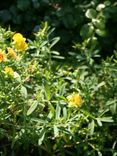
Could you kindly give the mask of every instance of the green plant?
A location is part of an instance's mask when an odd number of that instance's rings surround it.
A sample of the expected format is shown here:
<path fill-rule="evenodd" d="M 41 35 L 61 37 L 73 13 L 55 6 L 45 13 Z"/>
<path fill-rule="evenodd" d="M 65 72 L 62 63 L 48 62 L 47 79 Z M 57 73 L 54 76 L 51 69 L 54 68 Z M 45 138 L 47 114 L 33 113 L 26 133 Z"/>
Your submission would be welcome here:
<path fill-rule="evenodd" d="M 117 126 L 116 124 L 117 118 L 116 114 L 117 94 L 116 80 L 117 74 L 116 66 L 117 60 L 116 55 L 108 59 L 101 62 L 101 64 L 96 64 L 93 59 L 93 64 L 87 64 L 87 60 L 80 61 L 75 66 L 66 62 L 64 58 L 59 55 L 59 52 L 54 51 L 52 48 L 60 38 L 55 38 L 51 39 L 50 35 L 52 31 L 47 23 L 43 23 L 41 28 L 35 35 L 35 39 L 33 40 L 25 39 L 21 34 L 12 32 L 11 30 L 0 29 L 1 42 L 0 47 L 0 104 L 0 150 L 3 155 L 19 155 L 19 153 L 26 155 L 74 155 L 94 155 L 106 155 L 116 155 L 116 130 Z M 61 62 L 57 61 L 61 59 Z"/>

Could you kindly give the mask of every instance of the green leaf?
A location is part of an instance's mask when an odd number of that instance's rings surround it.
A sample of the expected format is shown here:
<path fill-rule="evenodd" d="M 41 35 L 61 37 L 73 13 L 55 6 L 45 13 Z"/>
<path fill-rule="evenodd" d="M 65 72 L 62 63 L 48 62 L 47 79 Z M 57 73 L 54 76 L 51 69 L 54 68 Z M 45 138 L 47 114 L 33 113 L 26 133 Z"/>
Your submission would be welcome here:
<path fill-rule="evenodd" d="M 56 37 L 52 39 L 51 42 L 52 42 L 50 46 L 51 49 L 60 39 L 60 37 Z"/>
<path fill-rule="evenodd" d="M 56 55 L 60 55 L 60 53 L 56 51 L 51 51 L 52 54 Z"/>
<path fill-rule="evenodd" d="M 111 5 L 111 1 L 107 0 L 105 2 L 104 0 L 104 5 L 107 6 Z"/>
<path fill-rule="evenodd" d="M 100 113 L 99 117 L 103 116 L 103 115 L 109 111 L 108 107 L 107 109 L 100 111 Z"/>
<path fill-rule="evenodd" d="M 97 16 L 97 12 L 93 9 L 88 9 L 85 14 L 87 18 L 92 19 L 96 18 Z"/>
<path fill-rule="evenodd" d="M 114 104 L 117 103 L 117 100 L 115 99 L 116 100 L 108 101 L 106 105 L 109 106 Z"/>
<path fill-rule="evenodd" d="M 27 112 L 27 116 L 28 115 L 32 114 L 37 107 L 38 103 L 37 101 L 34 101 L 33 104 L 32 104 Z"/>
<path fill-rule="evenodd" d="M 31 116 L 30 121 L 40 124 L 48 124 L 48 121 L 43 119 L 41 119 L 34 117 L 32 117 Z"/>
<path fill-rule="evenodd" d="M 63 109 L 63 116 L 66 120 L 67 118 L 67 110 L 65 106 Z"/>
<path fill-rule="evenodd" d="M 97 122 L 100 127 L 102 126 L 102 123 L 99 118 L 96 118 Z"/>
<path fill-rule="evenodd" d="M 59 130 L 55 124 L 53 128 L 54 130 L 54 137 L 57 137 L 59 134 Z"/>
<path fill-rule="evenodd" d="M 42 48 L 47 45 L 48 41 L 43 41 L 40 46 L 40 48 Z"/>
<path fill-rule="evenodd" d="M 43 128 L 40 133 L 39 136 L 38 143 L 39 147 L 42 143 L 44 139 L 46 130 Z"/>
<path fill-rule="evenodd" d="M 26 87 L 22 86 L 21 85 L 21 89 L 20 92 L 22 96 L 22 97 L 27 98 L 27 91 Z"/>
<path fill-rule="evenodd" d="M 111 109 L 112 114 L 116 114 L 117 110 L 117 103 L 114 104 L 110 106 L 110 111 Z"/>
<path fill-rule="evenodd" d="M 112 117 L 101 117 L 103 118 L 98 118 L 98 120 L 100 120 L 102 122 L 113 122 L 113 121 Z"/>
<path fill-rule="evenodd" d="M 96 91 L 100 88 L 105 85 L 105 82 L 103 81 L 97 85 L 94 89 L 94 91 Z"/>
<path fill-rule="evenodd" d="M 88 127 L 90 131 L 90 135 L 93 135 L 94 131 L 95 124 L 93 119 L 91 123 L 90 122 Z"/>
<path fill-rule="evenodd" d="M 85 24 L 81 29 L 80 34 L 83 38 L 84 39 L 90 38 L 93 34 L 94 33 L 94 29 L 93 25 L 89 24 Z"/>
<path fill-rule="evenodd" d="M 96 29 L 96 31 L 95 31 L 97 35 L 98 35 L 102 37 L 106 36 L 106 31 L 104 30 Z"/>
<path fill-rule="evenodd" d="M 45 79 L 44 84 L 45 95 L 48 101 L 51 99 L 51 89 L 47 81 Z"/>
<path fill-rule="evenodd" d="M 96 8 L 97 11 L 101 11 L 105 8 L 105 4 L 99 4 Z"/>
<path fill-rule="evenodd" d="M 65 94 L 66 90 L 66 83 L 64 83 L 61 87 L 59 93 L 60 96 L 63 96 Z"/>
<path fill-rule="evenodd" d="M 14 72 L 14 77 L 16 81 L 20 83 L 21 81 L 21 76 L 16 72 Z"/>
<path fill-rule="evenodd" d="M 57 104 L 56 109 L 56 119 L 59 119 L 60 117 L 61 112 L 61 108 L 59 104 Z"/>
<path fill-rule="evenodd" d="M 99 88 L 105 85 L 105 82 L 103 80 L 102 82 L 98 84 L 97 88 Z"/>
<path fill-rule="evenodd" d="M 105 21 L 102 19 L 93 19 L 92 21 L 95 27 L 99 29 L 104 29 L 105 27 Z"/>
<path fill-rule="evenodd" d="M 53 57 L 52 55 L 52 58 L 61 59 L 63 60 L 65 58 L 62 56 L 58 56 L 54 55 Z"/>
<path fill-rule="evenodd" d="M 52 114 L 55 114 L 55 108 L 54 107 L 50 102 L 49 105 L 48 104 L 50 112 L 52 112 Z"/>
<path fill-rule="evenodd" d="M 102 154 L 99 150 L 98 152 L 97 150 L 98 156 L 102 156 Z"/>
<path fill-rule="evenodd" d="M 114 141 L 112 148 L 113 150 L 117 148 L 116 147 L 117 141 Z"/>
<path fill-rule="evenodd" d="M 51 110 L 47 116 L 48 119 L 51 120 L 53 118 L 54 114 Z"/>
<path fill-rule="evenodd" d="M 96 45 L 97 43 L 97 37 L 94 37 L 94 35 L 91 39 L 92 44 Z"/>

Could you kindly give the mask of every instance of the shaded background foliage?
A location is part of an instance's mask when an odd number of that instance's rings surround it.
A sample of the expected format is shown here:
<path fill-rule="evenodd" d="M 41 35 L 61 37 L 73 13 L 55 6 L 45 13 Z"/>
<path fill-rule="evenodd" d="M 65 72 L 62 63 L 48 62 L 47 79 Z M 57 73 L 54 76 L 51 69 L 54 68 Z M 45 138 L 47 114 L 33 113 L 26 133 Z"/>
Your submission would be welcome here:
<path fill-rule="evenodd" d="M 97 35 L 98 42 L 99 46 L 98 48 L 100 49 L 102 55 L 105 56 L 109 55 L 113 53 L 113 50 L 117 48 L 117 33 L 116 29 L 117 25 L 117 17 L 116 19 L 117 11 L 117 3 L 113 0 L 108 1 L 92 0 L 94 1 L 88 0 L 83 1 L 81 0 L 24 0 L 3 0 L 5 1 L 1 1 L 0 10 L 0 25 L 1 25 L 5 27 L 11 26 L 12 30 L 18 31 L 26 35 L 30 38 L 33 36 L 32 34 L 37 31 L 40 27 L 42 21 L 48 21 L 49 25 L 56 28 L 56 29 L 53 35 L 56 36 L 56 35 L 61 37 L 61 39 L 57 47 L 57 50 L 60 50 L 63 55 L 67 55 L 69 50 L 71 52 L 74 41 L 75 42 L 82 42 L 82 37 L 80 34 L 81 28 L 82 30 L 83 25 L 89 23 L 90 20 L 86 17 L 86 13 L 88 9 L 95 9 L 96 11 L 96 8 L 100 3 L 105 5 L 105 7 L 103 11 L 104 23 L 105 24 L 104 29 L 106 31 L 106 35 Z"/>

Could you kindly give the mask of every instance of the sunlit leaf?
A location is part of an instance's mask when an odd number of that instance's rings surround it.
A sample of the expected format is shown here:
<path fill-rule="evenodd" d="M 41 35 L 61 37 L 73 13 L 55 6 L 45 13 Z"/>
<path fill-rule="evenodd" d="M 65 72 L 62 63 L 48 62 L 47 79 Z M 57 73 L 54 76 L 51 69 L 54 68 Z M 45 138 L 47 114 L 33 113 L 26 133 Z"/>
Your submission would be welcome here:
<path fill-rule="evenodd" d="M 26 87 L 22 86 L 21 85 L 21 89 L 20 92 L 22 96 L 22 97 L 27 98 L 27 91 Z"/>
<path fill-rule="evenodd" d="M 56 107 L 56 119 L 59 119 L 60 117 L 61 112 L 61 108 L 59 104 L 57 104 Z"/>
<path fill-rule="evenodd" d="M 55 124 L 53 128 L 54 130 L 54 137 L 57 137 L 59 134 L 59 130 L 57 126 Z"/>
<path fill-rule="evenodd" d="M 38 106 L 38 102 L 36 101 L 34 101 L 31 105 L 28 111 L 27 110 L 27 115 L 28 115 L 32 114 L 37 107 Z"/>
<path fill-rule="evenodd" d="M 87 18 L 93 19 L 96 18 L 97 14 L 97 12 L 93 9 L 89 9 L 85 12 L 87 13 L 85 14 Z"/>
<path fill-rule="evenodd" d="M 38 143 L 39 147 L 42 143 L 44 139 L 46 130 L 43 128 L 40 133 L 39 136 Z"/>

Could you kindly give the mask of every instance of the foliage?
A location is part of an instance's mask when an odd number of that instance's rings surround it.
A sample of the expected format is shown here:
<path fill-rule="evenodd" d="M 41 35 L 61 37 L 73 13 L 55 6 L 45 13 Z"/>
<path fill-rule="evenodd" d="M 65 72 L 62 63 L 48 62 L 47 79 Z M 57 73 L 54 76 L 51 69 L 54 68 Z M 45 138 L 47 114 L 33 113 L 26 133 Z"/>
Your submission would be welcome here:
<path fill-rule="evenodd" d="M 30 34 L 37 31 L 40 27 L 42 21 L 47 21 L 52 27 L 56 27 L 56 31 L 52 34 L 55 36 L 60 36 L 61 38 L 57 47 L 61 52 L 61 54 L 66 56 L 68 55 L 68 51 L 72 50 L 72 46 L 74 42 L 77 43 L 81 43 L 85 40 L 90 39 L 92 43 L 96 42 L 97 46 L 96 48 L 99 50 L 103 57 L 113 54 L 113 50 L 117 48 L 117 33 L 116 29 L 117 25 L 117 20 L 116 16 L 117 12 L 117 3 L 113 0 L 106 0 L 102 1 L 96 0 L 83 0 L 85 1 L 77 0 L 21 0 L 7 0 L 1 2 L 0 21 L 1 25 L 6 26 L 10 25 L 10 27 L 14 30 L 21 32 L 26 35 L 32 37 Z M 94 47 L 90 47 L 89 49 L 94 49 Z"/>
<path fill-rule="evenodd" d="M 53 30 L 49 27 L 47 23 L 43 23 L 39 31 L 35 35 L 35 40 L 26 40 L 21 34 L 12 32 L 11 30 L 6 30 L 0 27 L 0 46 L 1 50 L 0 55 L 0 128 L 0 149 L 1 155 L 48 155 L 66 155 L 79 156 L 84 155 L 115 156 L 117 153 L 116 148 L 117 112 L 117 51 L 114 56 L 100 62 L 102 64 L 96 64 L 92 56 L 86 57 L 84 60 L 76 55 L 76 58 L 74 59 L 75 65 L 71 63 L 66 62 L 66 59 L 59 55 L 58 51 L 53 51 L 53 46 L 59 41 L 58 37 L 51 39 L 50 35 Z M 91 10 L 87 12 L 87 16 L 90 17 Z M 16 45 L 16 44 L 18 44 L 18 50 Z M 21 48 L 23 44 L 24 49 Z M 27 45 L 25 49 L 25 44 Z"/>

